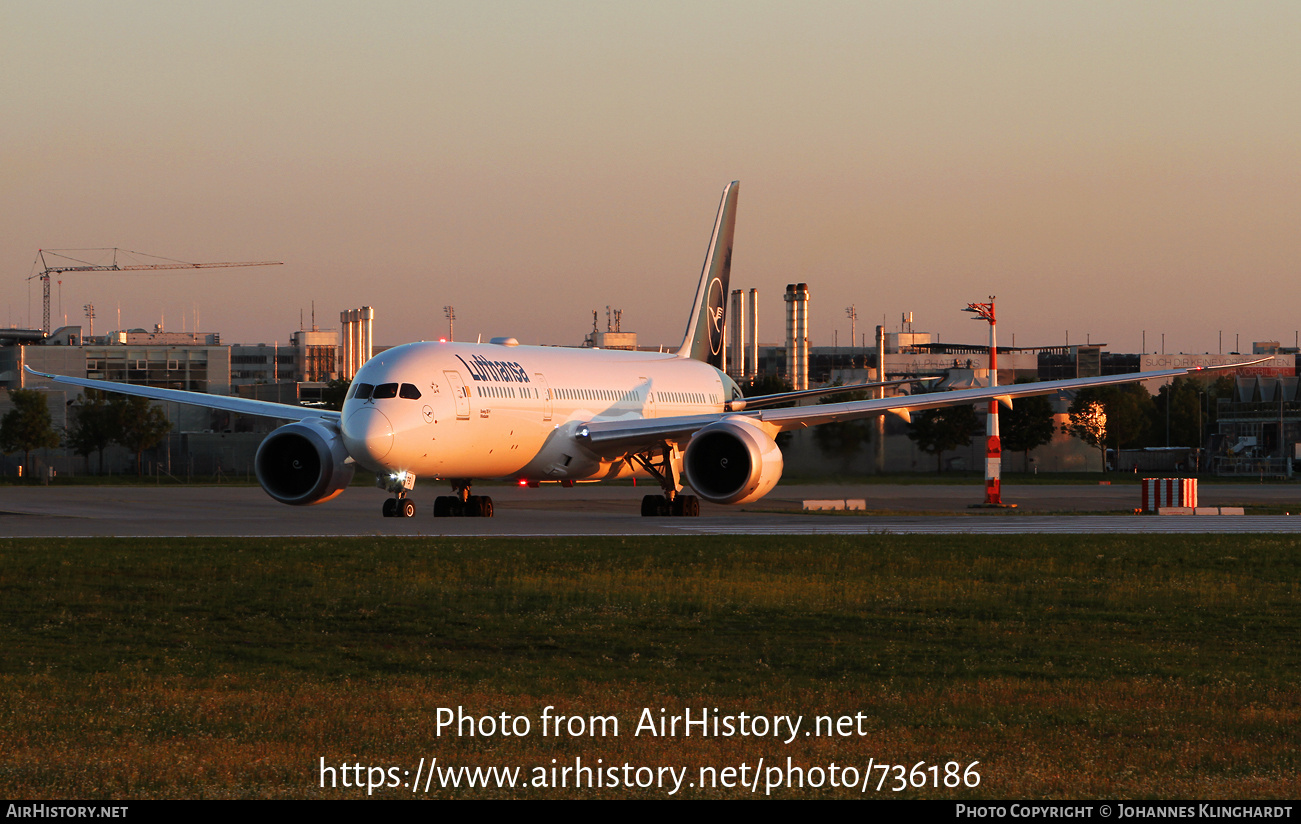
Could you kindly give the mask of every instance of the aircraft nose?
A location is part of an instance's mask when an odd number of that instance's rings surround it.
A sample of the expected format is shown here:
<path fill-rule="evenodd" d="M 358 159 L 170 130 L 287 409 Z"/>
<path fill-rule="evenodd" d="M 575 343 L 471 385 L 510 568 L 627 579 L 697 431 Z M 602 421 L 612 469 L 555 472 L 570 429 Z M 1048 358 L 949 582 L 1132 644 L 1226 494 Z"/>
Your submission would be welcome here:
<path fill-rule="evenodd" d="M 379 464 L 392 448 L 393 442 L 393 428 L 387 416 L 373 406 L 365 406 L 354 411 L 344 420 L 342 431 L 345 446 L 354 459 L 364 464 L 372 464 L 371 468 L 379 468 Z"/>

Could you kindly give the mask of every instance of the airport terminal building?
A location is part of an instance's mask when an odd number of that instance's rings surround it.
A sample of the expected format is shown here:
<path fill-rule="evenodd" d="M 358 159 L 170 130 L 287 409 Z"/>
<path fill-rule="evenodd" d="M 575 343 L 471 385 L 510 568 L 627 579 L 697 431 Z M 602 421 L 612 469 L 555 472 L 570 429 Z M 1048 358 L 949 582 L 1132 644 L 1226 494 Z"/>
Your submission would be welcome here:
<path fill-rule="evenodd" d="M 176 333 L 138 329 L 83 339 L 80 326 L 60 328 L 47 337 L 28 334 L 23 330 L 0 330 L 0 389 L 34 389 L 45 393 L 55 430 L 64 431 L 71 424 L 80 391 L 25 372 L 24 365 L 41 372 L 220 395 L 240 394 L 288 403 L 320 399 L 323 387 L 338 375 L 336 363 L 338 343 L 336 331 L 301 330 L 291 334 L 289 344 L 224 345 L 217 333 Z M 155 458 L 175 470 L 179 467 L 198 474 L 211 474 L 221 463 L 219 452 L 226 451 L 225 469 L 247 468 L 260 436 L 241 438 L 223 437 L 268 430 L 275 423 L 194 406 L 161 403 L 175 430 Z M 59 454 L 64 450 L 53 450 L 45 458 L 61 472 L 84 472 L 84 463 L 79 457 Z M 117 447 L 110 452 L 109 467 L 113 472 L 134 472 L 134 456 Z M 0 393 L 0 415 L 11 407 L 7 391 Z M 200 448 L 200 442 L 227 441 L 225 447 Z"/>
<path fill-rule="evenodd" d="M 343 312 L 345 330 L 300 329 L 288 335 L 288 343 L 224 344 L 217 333 L 178 333 L 137 329 L 86 338 L 78 326 L 63 327 L 48 336 L 28 330 L 0 330 L 0 389 L 36 389 L 45 393 L 55 430 L 66 430 L 76 412 L 77 391 L 23 372 L 25 365 L 42 372 L 223 395 L 237 395 L 289 404 L 320 402 L 330 381 L 347 376 L 347 364 L 363 362 L 374 352 L 369 325 L 374 311 Z M 1236 396 L 1220 401 L 1216 440 L 1199 445 L 1217 457 L 1203 468 L 1226 474 L 1285 470 L 1283 458 L 1301 460 L 1301 393 L 1298 383 L 1297 351 L 1262 341 L 1252 354 L 1115 354 L 1096 344 L 1044 347 L 998 347 L 998 384 L 1148 371 L 1177 367 L 1230 365 L 1270 355 L 1271 361 L 1236 370 Z M 987 346 L 938 343 L 926 332 L 881 333 L 878 346 L 802 348 L 808 360 L 797 366 L 810 385 L 862 383 L 881 379 L 939 377 L 938 389 L 988 385 Z M 278 423 L 180 404 L 162 404 L 175 430 L 151 458 L 160 471 L 205 474 L 248 471 L 260 437 Z M 907 424 L 891 415 L 872 423 L 878 443 L 870 449 L 831 447 L 816 429 L 796 434 L 783 448 L 792 473 L 850 475 L 877 472 L 935 471 L 936 458 L 922 454 L 906 436 Z M 1035 472 L 1100 470 L 1098 451 L 1061 434 L 1029 457 Z M 786 345 L 752 345 L 746 366 L 752 377 L 789 380 L 793 361 Z M 943 467 L 974 470 L 983 460 L 983 436 L 943 457 Z M 40 456 L 61 472 L 87 472 L 85 461 L 58 448 Z M 118 449 L 111 464 L 114 472 L 134 471 L 133 457 Z M 587 341 L 586 345 L 636 346 L 634 333 L 620 332 L 620 340 Z M 1059 424 L 1064 422 L 1070 397 L 1053 397 Z M 11 407 L 7 392 L 0 390 L 0 415 Z M 1021 470 L 1020 456 L 1007 456 L 1009 471 Z M 15 461 L 0 456 L 0 471 L 11 472 Z"/>

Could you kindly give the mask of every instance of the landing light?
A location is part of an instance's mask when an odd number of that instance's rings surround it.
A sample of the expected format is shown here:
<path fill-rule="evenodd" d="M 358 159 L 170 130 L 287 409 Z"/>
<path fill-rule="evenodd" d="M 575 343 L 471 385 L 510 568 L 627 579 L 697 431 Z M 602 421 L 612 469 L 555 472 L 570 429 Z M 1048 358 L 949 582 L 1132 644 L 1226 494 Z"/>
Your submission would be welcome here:
<path fill-rule="evenodd" d="M 412 487 L 414 483 L 414 478 L 407 470 L 403 470 L 395 472 L 390 472 L 390 480 L 395 484 L 408 489 Z"/>

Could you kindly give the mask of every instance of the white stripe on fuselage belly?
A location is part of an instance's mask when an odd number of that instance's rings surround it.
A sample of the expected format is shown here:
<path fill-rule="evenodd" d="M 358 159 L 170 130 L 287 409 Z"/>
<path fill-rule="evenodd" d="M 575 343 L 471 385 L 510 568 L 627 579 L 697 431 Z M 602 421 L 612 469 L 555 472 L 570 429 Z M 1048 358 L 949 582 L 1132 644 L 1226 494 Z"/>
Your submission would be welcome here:
<path fill-rule="evenodd" d="M 389 418 L 394 430 L 393 448 L 376 467 L 359 460 L 371 470 L 408 470 L 420 477 L 574 479 L 602 476 L 610 467 L 576 467 L 559 474 L 554 467 L 561 453 L 584 459 L 570 437 L 577 424 L 596 420 L 656 418 L 721 412 L 725 390 L 718 371 L 707 364 L 669 354 L 607 350 L 444 343 L 411 343 L 378 354 L 360 369 L 352 384 L 410 383 L 421 391 L 421 399 L 390 398 L 371 402 Z M 469 418 L 458 418 L 453 385 L 446 373 L 458 373 L 468 392 Z M 344 422 L 354 410 L 368 402 L 349 399 L 343 411 Z M 544 421 L 545 391 L 551 388 L 552 420 Z M 432 421 L 425 420 L 424 407 L 432 409 Z"/>

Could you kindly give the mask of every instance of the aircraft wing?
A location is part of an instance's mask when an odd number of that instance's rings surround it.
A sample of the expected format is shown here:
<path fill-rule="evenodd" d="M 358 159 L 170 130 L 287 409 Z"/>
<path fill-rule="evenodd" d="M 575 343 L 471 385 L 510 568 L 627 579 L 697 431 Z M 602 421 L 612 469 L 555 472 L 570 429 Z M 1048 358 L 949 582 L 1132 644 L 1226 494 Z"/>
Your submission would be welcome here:
<path fill-rule="evenodd" d="M 1085 378 L 1077 378 L 929 393 L 820 405 L 647 419 L 592 421 L 577 427 L 576 437 L 600 453 L 645 448 L 664 441 L 687 441 L 699 429 L 725 418 L 747 418 L 777 432 L 805 428 L 821 424 L 865 418 L 888 412 L 910 419 L 910 412 L 996 400 L 1010 406 L 1014 398 L 1057 392 L 1177 377 L 1208 370 L 1243 367 L 1265 360 L 1211 367 L 1194 367 Z"/>
<path fill-rule="evenodd" d="M 915 377 L 849 385 L 826 386 L 821 388 L 742 398 L 731 402 L 731 408 L 736 411 L 756 409 L 786 402 L 849 392 L 862 391 L 913 383 L 922 383 L 941 380 L 939 377 Z"/>
<path fill-rule="evenodd" d="M 341 415 L 338 411 L 311 408 L 264 401 L 181 390 L 160 388 L 91 379 L 77 378 L 40 372 L 24 366 L 28 373 L 59 383 L 116 393 L 144 397 L 153 400 L 186 404 L 242 414 L 296 421 L 312 418 L 324 418 L 337 421 Z"/>

